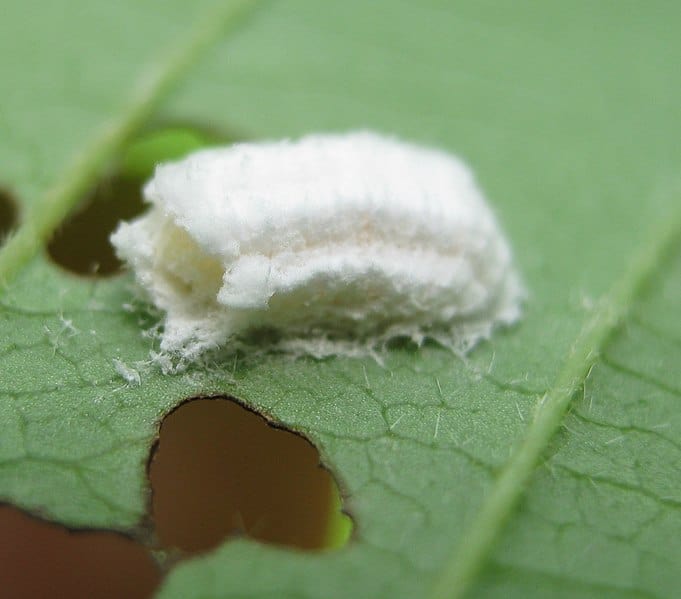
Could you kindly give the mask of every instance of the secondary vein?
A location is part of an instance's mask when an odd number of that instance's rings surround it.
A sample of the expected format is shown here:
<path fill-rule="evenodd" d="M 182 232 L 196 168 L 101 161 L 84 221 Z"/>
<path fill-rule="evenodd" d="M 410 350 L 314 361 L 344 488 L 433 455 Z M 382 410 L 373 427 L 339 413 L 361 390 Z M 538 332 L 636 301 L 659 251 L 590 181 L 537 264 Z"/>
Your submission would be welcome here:
<path fill-rule="evenodd" d="M 454 599 L 462 597 L 471 586 L 491 551 L 497 538 L 521 497 L 536 466 L 551 439 L 560 426 L 572 399 L 582 384 L 590 369 L 597 360 L 601 350 L 627 313 L 638 294 L 681 235 L 681 210 L 677 210 L 673 215 L 654 228 L 648 241 L 636 255 L 623 275 L 600 301 L 597 308 L 580 332 L 555 382 L 536 407 L 534 417 L 524 437 L 501 472 L 490 493 L 438 578 L 431 594 L 431 599 Z"/>
<path fill-rule="evenodd" d="M 13 236 L 8 239 L 0 253 L 0 284 L 4 287 L 41 248 L 52 233 L 75 206 L 82 195 L 93 183 L 105 164 L 115 153 L 149 117 L 161 100 L 198 59 L 202 52 L 228 30 L 232 28 L 257 4 L 258 0 L 234 0 L 230 2 L 220 2 L 195 22 L 184 39 L 174 40 L 171 47 L 161 54 L 161 58 L 141 72 L 129 100 L 119 114 L 104 123 L 91 140 L 76 156 L 51 187 L 47 189 L 42 198 L 28 214 L 24 222 Z"/>

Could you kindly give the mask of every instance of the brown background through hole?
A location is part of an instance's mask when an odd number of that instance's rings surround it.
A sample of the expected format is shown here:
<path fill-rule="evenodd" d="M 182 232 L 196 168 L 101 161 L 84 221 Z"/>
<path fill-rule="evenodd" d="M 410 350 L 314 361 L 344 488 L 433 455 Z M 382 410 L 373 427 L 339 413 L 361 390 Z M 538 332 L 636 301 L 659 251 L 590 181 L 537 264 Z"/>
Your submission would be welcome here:
<path fill-rule="evenodd" d="M 71 216 L 57 231 L 48 245 L 48 252 L 52 260 L 67 270 L 82 275 L 111 275 L 121 270 L 121 263 L 116 256 L 108 238 L 121 220 L 128 220 L 141 213 L 144 209 L 141 193 L 142 182 L 138 179 L 119 176 L 101 181 L 94 192 L 85 201 L 82 208 Z"/>
<path fill-rule="evenodd" d="M 320 467 L 318 451 L 308 442 L 296 434 L 269 426 L 263 417 L 253 413 L 233 401 L 222 398 L 189 401 L 165 418 L 162 426 L 159 445 L 150 467 L 150 476 L 154 492 L 152 512 L 159 541 L 164 547 L 176 547 L 185 552 L 201 552 L 216 546 L 228 535 L 242 535 L 268 542 L 306 549 L 318 549 L 325 545 L 336 486 L 329 472 Z"/>
<path fill-rule="evenodd" d="M 118 534 L 107 532 L 71 532 L 63 527 L 41 521 L 9 506 L 0 506 L 0 596 L 4 599 L 145 599 L 151 596 L 160 579 L 160 573 L 148 551 L 141 545 Z"/>
<path fill-rule="evenodd" d="M 1 188 L 0 189 L 0 246 L 2 244 L 10 232 L 16 227 L 18 214 L 16 205 L 9 193 Z"/>

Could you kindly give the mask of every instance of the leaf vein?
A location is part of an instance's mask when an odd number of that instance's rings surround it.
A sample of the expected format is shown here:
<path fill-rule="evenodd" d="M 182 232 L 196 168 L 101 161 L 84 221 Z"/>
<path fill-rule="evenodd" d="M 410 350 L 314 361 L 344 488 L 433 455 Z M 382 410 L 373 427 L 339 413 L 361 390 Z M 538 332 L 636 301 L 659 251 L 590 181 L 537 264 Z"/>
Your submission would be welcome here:
<path fill-rule="evenodd" d="M 593 314 L 583 327 L 573 345 L 553 385 L 536 406 L 534 417 L 525 435 L 500 473 L 493 487 L 461 541 L 445 564 L 432 590 L 431 599 L 452 599 L 461 597 L 469 590 L 486 561 L 515 507 L 524 493 L 526 486 L 549 443 L 561 425 L 572 400 L 599 357 L 600 353 L 639 296 L 643 288 L 677 242 L 681 231 L 681 209 L 677 208 L 675 212 L 652 229 L 651 235 L 620 278 L 599 302 Z"/>

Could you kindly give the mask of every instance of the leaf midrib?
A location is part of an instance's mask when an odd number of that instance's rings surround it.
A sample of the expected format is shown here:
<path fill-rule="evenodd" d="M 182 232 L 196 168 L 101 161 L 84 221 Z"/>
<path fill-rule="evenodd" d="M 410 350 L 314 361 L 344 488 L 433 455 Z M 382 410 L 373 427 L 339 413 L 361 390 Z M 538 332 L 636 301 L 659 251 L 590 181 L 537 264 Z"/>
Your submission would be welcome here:
<path fill-rule="evenodd" d="M 438 577 L 431 593 L 431 599 L 458 599 L 470 589 L 488 558 L 498 537 L 523 494 L 537 464 L 552 438 L 561 425 L 570 403 L 599 357 L 601 351 L 630 309 L 646 284 L 681 237 L 681 208 L 677 209 L 653 228 L 647 240 L 633 258 L 622 276 L 600 300 L 593 314 L 580 331 L 554 383 L 537 404 L 533 420 L 528 426 L 526 433 L 501 471 L 492 489 Z"/>
<path fill-rule="evenodd" d="M 186 37 L 174 42 L 141 71 L 127 102 L 119 113 L 103 123 L 95 134 L 74 156 L 70 163 L 29 212 L 18 230 L 7 241 L 0 251 L 0 295 L 5 291 L 9 282 L 42 247 L 53 232 L 75 207 L 82 196 L 94 183 L 106 164 L 147 120 L 161 101 L 188 71 L 208 47 L 219 40 L 227 30 L 233 31 L 237 24 L 258 4 L 260 0 L 233 0 L 227 3 L 219 2 L 209 10 L 200 15 L 190 27 Z"/>
<path fill-rule="evenodd" d="M 659 266 L 665 254 L 681 234 L 681 210 L 677 210 L 674 215 L 653 229 L 652 235 L 620 279 L 602 299 L 597 309 L 581 330 L 555 382 L 536 407 L 535 415 L 523 439 L 502 470 L 492 490 L 440 575 L 432 595 L 433 599 L 461 597 L 468 590 L 487 559 L 496 540 L 523 494 L 526 485 L 549 442 L 559 427 L 575 393 L 579 389 L 602 349 L 634 302 L 642 287 Z M 43 196 L 18 230 L 0 251 L 0 295 L 8 283 L 43 245 L 45 241 L 75 206 L 82 195 L 100 175 L 103 167 L 152 114 L 162 99 L 192 66 L 206 48 L 219 39 L 226 28 L 233 28 L 258 0 L 235 0 L 203 15 L 190 29 L 186 37 L 163 54 L 149 71 L 143 71 L 129 101 L 120 113 L 110 119 L 82 149 Z"/>

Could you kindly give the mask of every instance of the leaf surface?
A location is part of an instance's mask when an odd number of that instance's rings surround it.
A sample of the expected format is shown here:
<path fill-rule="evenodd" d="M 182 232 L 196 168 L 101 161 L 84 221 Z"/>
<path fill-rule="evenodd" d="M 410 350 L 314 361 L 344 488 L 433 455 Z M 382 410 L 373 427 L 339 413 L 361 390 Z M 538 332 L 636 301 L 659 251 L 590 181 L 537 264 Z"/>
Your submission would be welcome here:
<path fill-rule="evenodd" d="M 383 368 L 370 360 L 293 360 L 274 355 L 168 377 L 144 365 L 154 342 L 140 335 L 152 323 L 144 312 L 122 309 L 130 299 L 129 276 L 95 281 L 67 275 L 42 256 L 4 246 L 0 262 L 13 276 L 0 297 L 0 497 L 70 526 L 130 529 L 146 512 L 146 459 L 160 418 L 187 396 L 223 393 L 233 395 L 311 439 L 341 484 L 357 529 L 347 548 L 331 553 L 303 554 L 246 541 L 229 541 L 213 553 L 175 566 L 160 593 L 162 597 L 402 597 L 470 595 L 484 597 L 673 597 L 681 581 L 680 391 L 681 303 L 679 147 L 673 124 L 678 122 L 679 9 L 667 3 L 573 2 L 568 5 L 482 2 L 431 2 L 285 1 L 268 4 L 191 66 L 178 91 L 167 98 L 164 87 L 134 120 L 127 98 L 147 55 L 151 64 L 178 40 L 194 40 L 192 28 L 212 6 L 181 3 L 74 3 L 77 26 L 58 8 L 48 8 L 29 21 L 20 3 L 10 3 L 10 35 L 2 38 L 2 56 L 23 54 L 25 65 L 7 69 L 0 116 L 2 181 L 24 205 L 25 231 L 36 219 L 44 228 L 29 236 L 35 247 L 63 217 L 40 221 L 41 210 L 56 196 L 64 213 L 134 130 L 149 122 L 180 122 L 260 138 L 367 127 L 446 147 L 471 163 L 511 239 L 530 295 L 522 323 L 474 350 L 464 362 L 436 346 L 392 349 Z M 141 385 L 130 385 L 117 373 L 115 359 L 140 372 Z M 120 132 L 101 149 L 97 130 L 117 122 Z M 83 184 L 50 193 L 70 172 L 77 172 Z M 102 154 L 84 170 L 74 158 L 96 147 Z M 542 425 L 547 404 L 553 420 Z"/>

